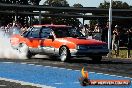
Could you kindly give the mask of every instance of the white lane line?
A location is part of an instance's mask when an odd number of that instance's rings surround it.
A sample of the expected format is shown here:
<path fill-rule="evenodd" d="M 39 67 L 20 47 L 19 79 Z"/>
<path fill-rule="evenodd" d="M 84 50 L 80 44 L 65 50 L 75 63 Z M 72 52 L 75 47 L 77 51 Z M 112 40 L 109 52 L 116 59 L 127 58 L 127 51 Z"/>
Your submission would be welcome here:
<path fill-rule="evenodd" d="M 43 66 L 48 68 L 52 66 Z"/>
<path fill-rule="evenodd" d="M 117 76 L 118 77 L 120 78 L 124 76 Z M 116 75 L 115 75 L 116 76 Z"/>
<path fill-rule="evenodd" d="M 117 75 L 110 75 L 112 76 L 116 76 Z M 117 76 L 117 77 L 118 77 L 119 76 Z"/>
<path fill-rule="evenodd" d="M 103 74 L 106 75 L 111 75 L 109 74 Z"/>
<path fill-rule="evenodd" d="M 4 63 L 15 63 L 13 62 L 1 62 Z"/>
<path fill-rule="evenodd" d="M 77 71 L 77 72 L 81 70 L 75 70 L 73 71 Z"/>
<path fill-rule="evenodd" d="M 55 84 L 62 85 L 64 83 L 53 83 Z"/>
<path fill-rule="evenodd" d="M 123 77 L 126 78 L 132 79 L 132 78 L 128 77 Z"/>
<path fill-rule="evenodd" d="M 70 71 L 73 69 L 66 69 Z"/>
<path fill-rule="evenodd" d="M 56 69 L 58 68 L 56 67 L 51 67 Z"/>
<path fill-rule="evenodd" d="M 35 65 L 33 64 L 28 64 L 31 65 Z"/>
<path fill-rule="evenodd" d="M 94 74 L 96 72 L 88 72 Z"/>
<path fill-rule="evenodd" d="M 80 82 L 74 82 L 72 83 L 78 84 Z"/>
<path fill-rule="evenodd" d="M 20 64 L 28 64 L 24 62 L 22 63 Z"/>
<path fill-rule="evenodd" d="M 98 73 L 96 74 L 102 75 L 104 73 Z"/>
<path fill-rule="evenodd" d="M 58 68 L 61 69 L 67 69 L 65 68 Z"/>
<path fill-rule="evenodd" d="M 35 66 L 42 67 L 42 65 L 35 65 L 34 63 Z"/>
<path fill-rule="evenodd" d="M 0 80 L 3 80 L 11 82 L 20 83 L 22 85 L 29 85 L 38 87 L 45 88 L 56 88 L 54 87 L 44 85 L 38 84 L 27 82 L 16 80 L 4 78 L 0 77 Z"/>

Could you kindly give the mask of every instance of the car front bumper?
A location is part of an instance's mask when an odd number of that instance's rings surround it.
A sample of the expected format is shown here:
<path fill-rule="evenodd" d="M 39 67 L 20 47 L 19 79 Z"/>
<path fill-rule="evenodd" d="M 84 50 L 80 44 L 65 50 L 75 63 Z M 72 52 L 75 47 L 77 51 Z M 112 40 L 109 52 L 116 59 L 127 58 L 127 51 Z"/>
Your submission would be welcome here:
<path fill-rule="evenodd" d="M 106 56 L 109 52 L 109 50 L 107 49 L 97 49 L 91 50 L 93 49 L 85 50 L 80 50 L 74 49 L 70 49 L 70 52 L 72 57 L 85 56 Z"/>

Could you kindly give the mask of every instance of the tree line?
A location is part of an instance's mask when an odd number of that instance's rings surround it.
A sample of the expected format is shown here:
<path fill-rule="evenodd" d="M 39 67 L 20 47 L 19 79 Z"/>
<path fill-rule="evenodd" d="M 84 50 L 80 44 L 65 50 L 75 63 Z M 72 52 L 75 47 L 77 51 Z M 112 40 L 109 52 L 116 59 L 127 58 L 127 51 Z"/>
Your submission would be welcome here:
<path fill-rule="evenodd" d="M 41 21 L 43 25 L 44 24 L 46 23 L 63 24 L 76 26 L 79 25 L 81 23 L 78 19 L 74 18 L 70 18 L 56 17 L 42 17 Z M 79 3 L 76 3 L 72 6 L 70 6 L 68 2 L 65 0 L 47 0 L 42 4 L 45 5 L 55 7 L 82 7 L 84 6 Z M 41 0 L 0 0 L 0 3 L 13 4 L 30 5 L 39 5 L 39 4 Z M 125 2 L 119 1 L 118 1 L 113 1 L 112 8 L 115 9 L 129 9 L 132 7 L 130 6 Z M 5 24 L 13 21 L 14 20 L 14 16 L 6 14 L 4 15 L 0 15 L 0 20 L 2 24 Z M 28 24 L 29 17 L 28 19 L 28 17 L 24 15 L 20 15 L 19 17 L 18 15 L 18 21 L 22 24 Z M 113 20 L 113 24 L 117 24 L 118 23 L 120 25 L 132 24 L 132 21 L 130 20 Z M 108 19 L 98 19 L 96 20 L 90 20 L 90 24 L 95 25 L 93 24 L 99 23 L 103 24 L 107 23 Z M 67 12 L 51 11 L 47 11 L 44 13 L 50 13 L 55 14 L 53 13 L 66 14 L 83 14 L 83 13 Z M 99 4 L 98 8 L 104 8 L 108 9 L 109 7 L 109 1 L 105 1 Z M 113 15 L 120 16 L 131 16 L 132 14 L 122 13 L 113 13 Z M 38 19 L 33 17 L 33 24 L 38 24 Z M 107 15 L 105 14 L 92 14 L 95 15 Z"/>

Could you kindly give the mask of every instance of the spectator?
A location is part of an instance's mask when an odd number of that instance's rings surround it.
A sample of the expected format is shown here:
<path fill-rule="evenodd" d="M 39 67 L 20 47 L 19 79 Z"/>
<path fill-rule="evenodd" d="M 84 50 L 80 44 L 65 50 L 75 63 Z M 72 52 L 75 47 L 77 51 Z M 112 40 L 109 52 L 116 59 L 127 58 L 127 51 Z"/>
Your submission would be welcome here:
<path fill-rule="evenodd" d="M 127 31 L 128 35 L 128 47 L 129 49 L 132 48 L 131 46 L 132 44 L 132 28 L 131 28 Z"/>
<path fill-rule="evenodd" d="M 107 24 L 102 30 L 102 34 L 101 39 L 103 42 L 108 42 L 108 31 L 109 25 Z"/>
<path fill-rule="evenodd" d="M 99 24 L 96 24 L 95 29 L 94 27 L 94 31 L 95 33 L 94 38 L 98 40 L 102 40 L 101 39 L 102 30 Z"/>
<path fill-rule="evenodd" d="M 21 29 L 21 34 L 26 33 L 24 32 L 28 31 L 28 26 L 25 24 Z"/>
<path fill-rule="evenodd" d="M 84 25 L 82 29 L 81 28 L 81 32 L 85 37 L 86 35 L 86 27 Z"/>
<path fill-rule="evenodd" d="M 85 34 L 87 37 L 92 35 L 91 31 L 92 33 L 92 31 L 89 23 L 89 25 L 86 24 L 85 27 Z"/>
<path fill-rule="evenodd" d="M 112 50 L 116 51 L 115 52 L 116 57 L 118 54 L 119 56 L 119 36 L 120 38 L 119 34 L 120 34 L 119 30 L 119 26 L 117 25 L 116 25 L 113 31 L 112 46 Z"/>

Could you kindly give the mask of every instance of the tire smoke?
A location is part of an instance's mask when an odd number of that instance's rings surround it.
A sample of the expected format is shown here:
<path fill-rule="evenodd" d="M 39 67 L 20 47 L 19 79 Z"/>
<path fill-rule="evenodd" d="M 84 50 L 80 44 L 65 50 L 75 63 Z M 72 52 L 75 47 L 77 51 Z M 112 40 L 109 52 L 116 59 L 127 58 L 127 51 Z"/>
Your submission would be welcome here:
<path fill-rule="evenodd" d="M 4 32 L 0 31 L 0 58 L 3 59 L 27 59 L 26 56 L 26 54 L 20 55 L 18 51 L 13 49 L 11 46 L 10 41 L 10 39 Z"/>

